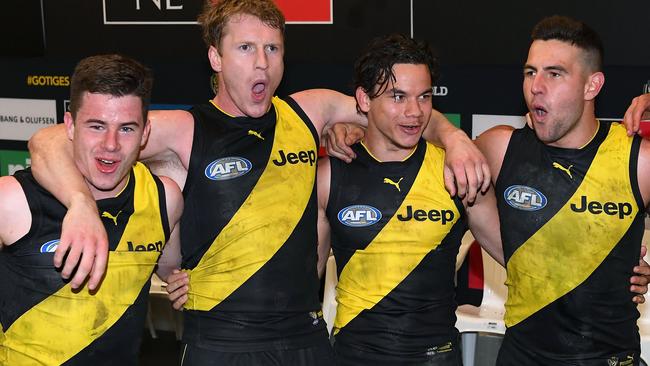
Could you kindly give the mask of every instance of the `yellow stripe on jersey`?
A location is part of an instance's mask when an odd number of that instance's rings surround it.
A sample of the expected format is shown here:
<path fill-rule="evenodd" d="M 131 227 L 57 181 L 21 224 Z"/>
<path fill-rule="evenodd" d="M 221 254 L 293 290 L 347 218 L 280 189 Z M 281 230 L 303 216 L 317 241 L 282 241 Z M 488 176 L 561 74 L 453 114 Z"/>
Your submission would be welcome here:
<path fill-rule="evenodd" d="M 90 294 L 86 287 L 75 294 L 68 284 L 29 310 L 17 319 L 1 337 L 0 365 L 30 365 L 34 364 L 59 365 L 65 362 L 81 351 L 99 337 L 119 320 L 129 306 L 132 305 L 149 279 L 160 253 L 156 251 L 129 252 L 127 242 L 144 243 L 166 242 L 161 219 L 157 186 L 146 167 L 139 162 L 134 168 L 135 175 L 134 214 L 130 217 L 116 250 L 110 252 L 106 274 L 96 294 Z"/>
<path fill-rule="evenodd" d="M 194 269 L 190 270 L 190 288 L 185 308 L 193 310 L 208 311 L 228 297 L 268 262 L 287 240 L 302 217 L 313 190 L 315 178 L 315 170 L 316 144 L 309 128 L 285 102 L 274 96 L 273 101 L 277 117 L 274 140 L 270 156 L 264 171 L 249 196 L 216 238 Z M 289 153 L 296 154 L 298 160 L 292 159 L 295 163 L 287 162 L 281 166 L 275 165 L 274 160 L 280 161 L 280 153 L 287 157 Z M 303 158 L 311 155 L 310 161 L 305 162 Z M 305 243 L 305 245 L 316 245 L 316 243 Z"/>
<path fill-rule="evenodd" d="M 632 140 L 620 124 L 612 124 L 607 137 L 600 147 L 580 186 L 566 204 L 539 230 L 516 250 L 507 264 L 507 277 L 508 295 L 505 320 L 507 326 L 512 327 L 554 301 L 568 293 L 586 280 L 602 262 L 625 234 L 632 223 L 638 209 L 631 187 L 629 172 L 629 158 Z M 591 205 L 596 208 L 595 213 L 590 213 L 588 209 L 590 202 L 598 202 Z M 587 207 L 584 212 L 575 212 L 572 208 L 572 204 L 578 210 Z"/>
<path fill-rule="evenodd" d="M 436 248 L 449 232 L 454 224 L 459 218 L 460 214 L 454 202 L 444 188 L 443 172 L 444 152 L 428 143 L 423 163 L 412 186 L 398 210 L 381 231 L 365 249 L 356 250 L 341 272 L 337 288 L 337 311 L 334 327 L 335 334 L 363 311 L 373 307 L 396 287 L 411 273 L 427 254 Z M 453 213 L 453 218 L 443 225 L 442 220 L 400 221 L 397 216 L 406 212 L 408 206 L 425 209 L 447 210 Z"/>

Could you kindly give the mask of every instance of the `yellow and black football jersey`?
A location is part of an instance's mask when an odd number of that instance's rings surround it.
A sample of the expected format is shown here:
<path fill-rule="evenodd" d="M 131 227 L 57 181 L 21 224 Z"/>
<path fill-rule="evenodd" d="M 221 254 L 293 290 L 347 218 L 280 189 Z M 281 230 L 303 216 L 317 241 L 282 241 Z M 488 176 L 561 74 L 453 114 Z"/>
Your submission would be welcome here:
<path fill-rule="evenodd" d="M 14 175 L 25 193 L 32 216 L 32 224 L 28 233 L 16 242 L 0 251 L 0 319 L 2 327 L 0 334 L 0 365 L 136 365 L 137 361 L 142 331 L 146 314 L 150 277 L 169 233 L 163 184 L 139 162 L 132 171 L 125 189 L 116 197 L 97 201 L 100 214 L 108 235 L 110 249 L 107 271 L 96 293 L 90 293 L 87 288 L 73 291 L 53 264 L 53 255 L 59 241 L 62 221 L 67 209 L 35 181 L 30 170 L 20 171 Z"/>
<path fill-rule="evenodd" d="M 629 138 L 621 124 L 600 122 L 596 136 L 582 149 L 565 149 L 545 145 L 536 138 L 534 131 L 524 128 L 513 132 L 496 185 L 496 189 L 507 272 L 508 295 L 505 320 L 508 327 L 499 358 L 499 365 L 531 365 L 594 360 L 638 358 L 639 336 L 636 321 L 639 315 L 629 290 L 629 280 L 634 266 L 638 263 L 640 246 L 644 228 L 643 205 L 637 182 L 637 160 L 641 138 Z"/>

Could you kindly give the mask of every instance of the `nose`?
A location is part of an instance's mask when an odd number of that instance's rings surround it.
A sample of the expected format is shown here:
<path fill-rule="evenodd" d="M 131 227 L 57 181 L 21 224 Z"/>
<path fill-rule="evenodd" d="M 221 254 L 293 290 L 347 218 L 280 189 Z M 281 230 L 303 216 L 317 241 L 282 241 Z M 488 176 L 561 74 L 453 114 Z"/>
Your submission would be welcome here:
<path fill-rule="evenodd" d="M 543 78 L 540 72 L 533 77 L 532 78 L 530 88 L 531 93 L 535 95 L 543 92 L 544 88 L 545 87 Z"/>
<path fill-rule="evenodd" d="M 422 107 L 419 100 L 416 98 L 409 98 L 407 101 L 405 113 L 407 117 L 421 117 L 423 114 Z"/>
<path fill-rule="evenodd" d="M 119 145 L 118 132 L 114 130 L 108 130 L 105 135 L 102 143 L 103 147 L 106 151 L 116 151 L 119 149 Z"/>
<path fill-rule="evenodd" d="M 267 69 L 268 67 L 268 56 L 266 53 L 264 48 L 262 48 L 257 50 L 255 67 L 261 69 Z"/>

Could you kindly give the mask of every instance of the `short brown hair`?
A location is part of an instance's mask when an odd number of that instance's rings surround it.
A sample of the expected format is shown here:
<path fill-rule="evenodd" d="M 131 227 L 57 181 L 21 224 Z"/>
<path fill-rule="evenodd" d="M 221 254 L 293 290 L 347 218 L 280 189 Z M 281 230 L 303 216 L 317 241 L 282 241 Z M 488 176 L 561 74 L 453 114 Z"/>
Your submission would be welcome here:
<path fill-rule="evenodd" d="M 284 36 L 285 20 L 284 16 L 272 0 L 206 0 L 202 13 L 198 16 L 198 23 L 202 26 L 203 38 L 207 47 L 214 46 L 218 49 L 222 38 L 225 26 L 232 16 L 239 14 L 248 14 L 259 18 L 263 23 L 272 28 L 278 29 Z"/>
<path fill-rule="evenodd" d="M 102 55 L 86 57 L 78 63 L 71 78 L 70 97 L 70 111 L 74 119 L 81 105 L 84 92 L 103 94 L 119 97 L 131 95 L 141 98 L 142 103 L 142 110 L 144 121 L 146 122 L 148 109 L 151 97 L 151 92 L 153 84 L 153 77 L 150 70 L 137 61 L 128 57 L 116 54 Z"/>

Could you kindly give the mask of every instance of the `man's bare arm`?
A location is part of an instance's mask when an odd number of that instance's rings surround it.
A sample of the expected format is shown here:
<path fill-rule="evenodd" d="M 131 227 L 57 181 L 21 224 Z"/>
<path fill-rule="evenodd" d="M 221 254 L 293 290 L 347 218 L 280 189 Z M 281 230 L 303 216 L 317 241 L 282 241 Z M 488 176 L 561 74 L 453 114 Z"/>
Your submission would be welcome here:
<path fill-rule="evenodd" d="M 491 175 L 486 159 L 465 133 L 456 127 L 439 111 L 433 109 L 428 125 L 423 134 L 426 140 L 444 148 L 446 152 L 445 171 L 445 186 L 452 196 L 457 195 L 463 199 L 467 195 L 469 204 L 474 202 L 478 193 L 487 191 L 490 185 Z"/>
<path fill-rule="evenodd" d="M 0 223 L 0 247 L 11 245 L 29 232 L 32 220 L 30 209 L 24 192 L 18 181 L 12 176 L 0 177 Z"/>
<path fill-rule="evenodd" d="M 486 193 L 479 193 L 473 205 L 468 205 L 466 208 L 470 230 L 474 237 L 484 250 L 485 250 L 499 263 L 503 266 L 505 266 L 503 251 L 500 233 L 500 224 L 498 215 L 496 199 L 494 195 L 494 191 L 491 187 Z"/>
<path fill-rule="evenodd" d="M 321 278 L 324 274 L 330 253 L 331 245 L 331 230 L 329 222 L 327 218 L 326 213 L 330 190 L 331 171 L 329 158 L 321 158 L 318 163 L 317 185 L 318 199 L 318 266 L 317 264 L 319 278 Z"/>
<path fill-rule="evenodd" d="M 67 135 L 64 124 L 53 126 L 39 130 L 29 141 L 29 147 L 32 161 L 32 171 L 38 182 L 50 192 L 70 210 L 63 220 L 62 232 L 59 243 L 54 256 L 54 265 L 59 268 L 63 264 L 61 273 L 62 277 L 68 279 L 76 267 L 76 272 L 70 282 L 71 288 L 79 288 L 90 274 L 88 285 L 89 289 L 94 290 L 100 282 L 106 269 L 108 250 L 108 241 L 104 227 L 100 220 L 95 202 L 82 175 L 77 169 L 73 159 L 72 144 Z M 65 263 L 62 262 L 67 253 Z"/>
<path fill-rule="evenodd" d="M 166 205 L 170 230 L 170 236 L 159 259 L 156 273 L 165 283 L 174 269 L 178 269 L 181 264 L 180 235 L 180 227 L 179 222 L 183 208 L 183 200 L 182 195 L 178 186 L 174 181 L 166 177 L 160 177 L 165 189 Z"/>

